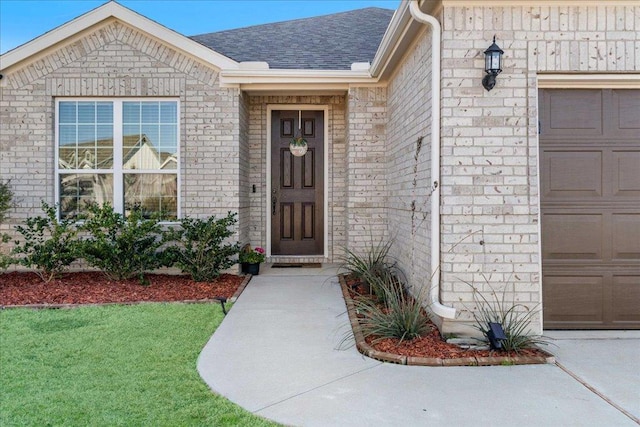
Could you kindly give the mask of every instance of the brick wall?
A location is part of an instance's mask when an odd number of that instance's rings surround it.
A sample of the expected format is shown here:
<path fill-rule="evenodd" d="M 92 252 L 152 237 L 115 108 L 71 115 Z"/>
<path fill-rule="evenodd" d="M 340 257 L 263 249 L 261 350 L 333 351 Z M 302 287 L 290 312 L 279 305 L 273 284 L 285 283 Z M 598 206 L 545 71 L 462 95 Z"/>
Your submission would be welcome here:
<path fill-rule="evenodd" d="M 238 89 L 219 89 L 217 71 L 158 42 L 133 29 L 113 21 L 94 29 L 83 38 L 71 44 L 53 49 L 37 60 L 5 75 L 0 93 L 0 179 L 9 179 L 16 194 L 17 208 L 10 212 L 9 221 L 3 228 L 8 229 L 30 215 L 40 213 L 40 200 L 54 202 L 54 110 L 56 97 L 174 97 L 180 100 L 180 191 L 182 214 L 192 216 L 225 215 L 228 210 L 237 212 L 240 207 L 239 187 L 242 177 L 240 155 L 241 128 L 247 135 L 246 100 L 240 101 Z"/>
<path fill-rule="evenodd" d="M 416 292 L 423 286 L 429 286 L 430 270 L 430 210 L 432 181 L 430 164 L 431 134 L 431 64 L 430 47 L 431 33 L 423 32 L 418 38 L 417 43 L 406 53 L 401 65 L 391 79 L 388 88 L 387 156 L 389 237 L 395 240 L 391 253 L 407 276 L 409 283 Z"/>
<path fill-rule="evenodd" d="M 442 302 L 459 310 L 458 322 L 445 321 L 442 326 L 444 332 L 469 331 L 463 324 L 469 319 L 468 309 L 474 307 L 471 284 L 490 296 L 492 289 L 501 291 L 508 283 L 509 297 L 535 310 L 541 301 L 538 180 L 537 117 L 537 74 L 541 72 L 597 72 L 640 71 L 640 21 L 636 9 L 629 7 L 550 7 L 444 7 L 439 18 L 443 24 L 442 79 L 442 166 L 441 170 Z M 414 288 L 429 280 L 430 211 L 429 202 L 431 177 L 429 169 L 430 141 L 430 30 L 418 36 L 389 82 L 386 156 L 389 236 L 399 238 L 392 251 Z M 485 51 L 494 35 L 505 52 L 503 70 L 494 89 L 489 93 L 481 86 Z M 537 333 L 543 328 L 539 315 L 532 326 Z"/>
<path fill-rule="evenodd" d="M 640 21 L 637 8 L 617 6 L 605 7 L 563 7 L 545 6 L 541 7 L 446 7 L 442 13 L 443 32 L 442 119 L 442 170 L 443 302 L 463 310 L 472 305 L 471 290 L 463 281 L 471 282 L 487 293 L 491 287 L 499 289 L 506 284 L 515 288 L 514 299 L 532 308 L 541 302 L 537 115 L 537 74 L 541 72 L 579 72 L 598 73 L 640 70 Z M 502 72 L 494 89 L 488 93 L 482 86 L 484 52 L 495 33 L 499 46 L 505 51 Z M 540 315 L 534 328 L 541 332 Z M 456 329 L 456 325 L 450 324 L 444 328 Z"/>
<path fill-rule="evenodd" d="M 249 141 L 250 137 L 250 96 L 241 91 L 239 102 L 239 126 L 240 126 L 238 143 L 239 147 L 239 213 L 238 217 L 239 223 L 239 241 L 245 243 L 250 241 L 251 219 L 251 202 L 250 198 L 252 189 L 250 177 L 251 170 L 250 161 L 250 145 Z"/>
<path fill-rule="evenodd" d="M 351 88 L 348 95 L 348 118 L 346 159 L 348 167 L 346 205 L 348 244 L 350 249 L 357 252 L 361 251 L 383 238 L 387 238 L 387 212 L 388 200 L 387 196 L 386 139 L 387 105 L 387 89 L 383 87 Z"/>

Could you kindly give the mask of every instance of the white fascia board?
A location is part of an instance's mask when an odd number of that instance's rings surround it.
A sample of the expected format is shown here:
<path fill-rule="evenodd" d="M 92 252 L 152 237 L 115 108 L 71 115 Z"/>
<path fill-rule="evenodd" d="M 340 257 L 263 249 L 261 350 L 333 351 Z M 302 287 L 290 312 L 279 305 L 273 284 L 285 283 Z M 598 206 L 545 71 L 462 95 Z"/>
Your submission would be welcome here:
<path fill-rule="evenodd" d="M 105 4 L 34 39 L 0 56 L 0 70 L 5 70 L 22 61 L 45 50 L 54 45 L 74 36 L 82 31 L 110 18 L 114 18 L 142 31 L 159 40 L 191 55 L 206 63 L 220 69 L 227 68 L 238 68 L 238 63 L 184 36 L 113 1 Z"/>
<path fill-rule="evenodd" d="M 350 84 L 377 84 L 377 79 L 371 77 L 369 71 L 333 70 L 298 70 L 280 69 L 258 70 L 230 69 L 221 70 L 220 79 L 221 87 L 241 87 L 252 86 L 255 88 L 259 86 L 264 88 L 273 87 L 278 87 L 285 88 L 311 84 L 319 87 L 340 89 L 348 88 Z"/>
<path fill-rule="evenodd" d="M 406 31 L 406 27 L 410 22 L 412 18 L 409 9 L 409 1 L 402 1 L 400 5 L 394 14 L 376 52 L 370 68 L 370 72 L 372 76 L 380 76 L 388 64 L 389 59 L 397 47 L 399 42 Z"/>

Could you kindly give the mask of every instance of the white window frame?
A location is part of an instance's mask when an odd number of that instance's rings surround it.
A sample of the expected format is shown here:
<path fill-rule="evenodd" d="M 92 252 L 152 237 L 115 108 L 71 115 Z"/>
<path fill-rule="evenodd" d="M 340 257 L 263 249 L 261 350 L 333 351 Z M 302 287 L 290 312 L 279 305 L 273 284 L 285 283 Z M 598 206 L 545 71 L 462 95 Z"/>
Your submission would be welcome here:
<path fill-rule="evenodd" d="M 60 102 L 113 102 L 113 169 L 91 169 L 90 173 L 97 174 L 111 174 L 113 178 L 113 196 L 112 205 L 115 212 L 124 214 L 124 174 L 130 173 L 149 174 L 176 174 L 177 198 L 177 219 L 182 218 L 181 209 L 181 107 L 179 98 L 153 97 L 118 98 L 78 97 L 60 97 L 55 99 L 55 110 L 54 114 L 55 120 L 55 187 L 54 194 L 55 202 L 58 206 L 57 213 L 60 219 L 59 205 L 60 201 L 60 174 L 88 173 L 87 169 L 59 169 L 59 108 Z M 149 102 L 176 102 L 176 115 L 177 149 L 176 158 L 177 162 L 176 169 L 162 170 L 135 169 L 135 170 L 124 169 L 122 152 L 123 140 L 123 102 Z M 163 221 L 163 223 L 170 223 L 175 221 Z"/>

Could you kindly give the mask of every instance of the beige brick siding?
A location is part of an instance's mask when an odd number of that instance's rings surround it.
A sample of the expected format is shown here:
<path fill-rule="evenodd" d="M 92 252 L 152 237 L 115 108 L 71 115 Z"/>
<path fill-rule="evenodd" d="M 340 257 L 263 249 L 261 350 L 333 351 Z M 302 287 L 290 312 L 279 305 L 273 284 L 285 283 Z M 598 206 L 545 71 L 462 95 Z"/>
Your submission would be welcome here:
<path fill-rule="evenodd" d="M 603 73 L 621 71 L 640 72 L 640 15 L 637 7 L 544 6 L 540 7 L 446 7 L 442 13 L 443 33 L 442 70 L 442 170 L 443 302 L 463 310 L 472 305 L 471 291 L 464 281 L 472 282 L 488 293 L 490 286 L 499 288 L 507 283 L 515 285 L 514 298 L 532 308 L 541 302 L 537 116 L 537 74 L 541 72 L 572 72 Z M 503 70 L 494 89 L 488 93 L 482 86 L 484 52 L 494 34 L 504 53 Z M 542 323 L 539 318 L 535 328 L 540 332 Z M 447 249 L 460 242 L 452 252 Z"/>
<path fill-rule="evenodd" d="M 423 286 L 429 286 L 430 268 L 431 214 L 430 210 L 432 181 L 430 160 L 431 134 L 430 128 L 431 112 L 431 74 L 430 33 L 422 33 L 416 43 L 405 55 L 402 64 L 391 79 L 388 88 L 387 159 L 389 236 L 395 239 L 391 254 L 398 262 L 399 267 L 404 271 L 411 286 L 417 291 Z"/>
<path fill-rule="evenodd" d="M 346 244 L 346 227 L 344 203 L 346 192 L 345 131 L 346 127 L 345 100 L 344 96 L 250 96 L 249 107 L 250 124 L 249 129 L 250 165 L 249 186 L 256 185 L 256 193 L 250 193 L 250 226 L 249 239 L 251 244 L 266 246 L 266 212 L 268 203 L 266 191 L 267 181 L 266 171 L 267 117 L 267 108 L 270 104 L 275 110 L 277 105 L 309 105 L 328 106 L 328 139 L 325 143 L 329 146 L 327 163 L 329 172 L 325 182 L 329 189 L 328 200 L 328 242 L 329 252 L 325 258 L 321 257 L 293 258 L 291 260 L 306 262 L 331 262 L 335 260 L 337 251 Z M 286 262 L 287 258 L 279 257 L 279 260 Z"/>
<path fill-rule="evenodd" d="M 241 208 L 240 185 L 247 173 L 240 158 L 246 158 L 247 152 L 240 153 L 241 129 L 245 136 L 248 132 L 246 99 L 240 99 L 238 89 L 221 89 L 218 85 L 218 72 L 118 22 L 112 22 L 95 29 L 74 43 L 51 50 L 39 60 L 5 75 L 0 93 L 0 179 L 9 179 L 17 196 L 17 208 L 11 212 L 7 229 L 40 211 L 40 199 L 53 204 L 55 179 L 54 156 L 54 109 L 56 97 L 174 97 L 180 100 L 180 190 L 182 214 L 192 216 L 225 215 L 228 210 L 236 212 Z M 240 213 L 246 215 L 246 208 Z"/>
<path fill-rule="evenodd" d="M 348 97 L 348 119 L 346 160 L 348 167 L 346 206 L 348 242 L 350 249 L 359 252 L 370 246 L 372 241 L 376 242 L 387 235 L 387 185 L 386 152 L 387 90 L 382 86 L 372 88 L 351 88 Z"/>
<path fill-rule="evenodd" d="M 568 7 L 450 8 L 446 7 L 439 18 L 443 22 L 442 81 L 442 166 L 441 171 L 442 303 L 459 308 L 459 321 L 469 320 L 467 309 L 474 307 L 469 282 L 490 295 L 491 288 L 500 289 L 507 283 L 515 287 L 514 299 L 534 309 L 541 301 L 538 180 L 537 118 L 537 73 L 542 72 L 607 72 L 640 70 L 640 37 L 637 7 Z M 386 153 L 389 236 L 399 238 L 392 251 L 414 287 L 427 282 L 431 273 L 429 269 L 429 199 L 431 180 L 429 168 L 430 31 L 420 35 L 389 82 Z M 485 51 L 495 33 L 499 45 L 505 50 L 503 71 L 494 90 L 487 93 L 481 85 Z M 465 329 L 461 322 L 446 322 L 442 325 L 445 333 Z M 541 316 L 533 326 L 537 333 L 541 331 Z M 419 151 L 417 141 L 421 137 L 422 145 Z"/>
<path fill-rule="evenodd" d="M 239 135 L 239 211 L 238 219 L 239 229 L 239 241 L 245 243 L 250 242 L 251 219 L 251 193 L 252 189 L 250 177 L 251 170 L 250 159 L 251 152 L 249 143 L 250 133 L 250 98 L 245 92 L 240 93 L 239 110 L 239 124 L 240 128 Z"/>

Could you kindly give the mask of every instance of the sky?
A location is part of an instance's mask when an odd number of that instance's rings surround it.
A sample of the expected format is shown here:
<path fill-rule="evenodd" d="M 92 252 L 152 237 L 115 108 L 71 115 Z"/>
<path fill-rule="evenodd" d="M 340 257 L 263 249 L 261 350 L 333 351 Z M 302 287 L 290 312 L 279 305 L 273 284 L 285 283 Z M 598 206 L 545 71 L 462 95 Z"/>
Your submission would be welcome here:
<path fill-rule="evenodd" d="M 236 28 L 334 13 L 373 6 L 396 10 L 401 0 L 215 0 L 118 0 L 121 4 L 171 29 L 188 36 Z M 0 53 L 4 53 L 37 37 L 105 3 L 105 0 L 0 0 Z"/>

